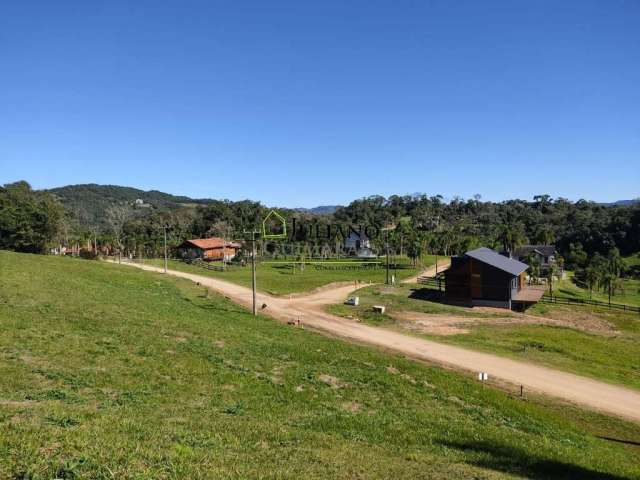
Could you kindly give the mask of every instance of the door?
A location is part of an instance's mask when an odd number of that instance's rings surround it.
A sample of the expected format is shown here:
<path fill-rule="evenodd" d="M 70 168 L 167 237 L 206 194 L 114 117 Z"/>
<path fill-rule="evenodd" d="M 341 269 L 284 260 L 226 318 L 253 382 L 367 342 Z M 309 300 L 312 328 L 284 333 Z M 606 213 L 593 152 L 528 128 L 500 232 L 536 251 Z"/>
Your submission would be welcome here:
<path fill-rule="evenodd" d="M 482 298 L 482 291 L 481 268 L 481 264 L 472 259 L 471 262 L 471 298 Z"/>

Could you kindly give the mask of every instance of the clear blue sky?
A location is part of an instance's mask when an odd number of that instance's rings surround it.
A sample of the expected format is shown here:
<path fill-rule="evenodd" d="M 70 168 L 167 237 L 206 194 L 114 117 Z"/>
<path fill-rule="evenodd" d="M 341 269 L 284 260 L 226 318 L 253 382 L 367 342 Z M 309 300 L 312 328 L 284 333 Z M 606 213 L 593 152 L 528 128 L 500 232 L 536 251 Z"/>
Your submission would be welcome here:
<path fill-rule="evenodd" d="M 279 1 L 25 1 L 3 2 L 0 7 L 0 184 L 24 178 L 38 189 L 75 183 L 121 184 L 199 197 L 259 200 L 278 207 L 344 203 L 365 195 L 421 192 L 466 197 L 479 193 L 484 199 L 528 198 L 538 193 L 606 201 L 640 196 L 640 0 L 566 1 Z"/>

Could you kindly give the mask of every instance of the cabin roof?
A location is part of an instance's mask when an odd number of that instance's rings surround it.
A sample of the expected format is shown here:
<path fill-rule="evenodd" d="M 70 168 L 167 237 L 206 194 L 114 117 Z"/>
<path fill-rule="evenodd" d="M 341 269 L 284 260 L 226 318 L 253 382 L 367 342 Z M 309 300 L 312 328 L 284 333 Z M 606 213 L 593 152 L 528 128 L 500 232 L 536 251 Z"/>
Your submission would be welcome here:
<path fill-rule="evenodd" d="M 515 250 L 515 256 L 519 257 L 523 257 L 527 256 L 531 252 L 536 252 L 544 256 L 550 256 L 556 254 L 556 250 L 555 246 L 551 245 L 523 245 Z"/>
<path fill-rule="evenodd" d="M 528 268 L 528 265 L 522 262 L 504 256 L 486 247 L 482 247 L 477 249 L 466 252 L 465 255 L 472 258 L 492 266 L 498 269 L 514 275 L 518 275 L 523 272 Z"/>

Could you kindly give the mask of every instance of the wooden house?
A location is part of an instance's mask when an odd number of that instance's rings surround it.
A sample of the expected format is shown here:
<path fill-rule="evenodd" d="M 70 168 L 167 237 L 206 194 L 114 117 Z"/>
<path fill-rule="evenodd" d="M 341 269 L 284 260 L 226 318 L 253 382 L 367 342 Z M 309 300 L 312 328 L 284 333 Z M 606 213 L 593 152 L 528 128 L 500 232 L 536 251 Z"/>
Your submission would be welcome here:
<path fill-rule="evenodd" d="M 537 302 L 543 294 L 542 290 L 525 287 L 525 282 L 528 265 L 519 261 L 502 255 L 486 247 L 467 252 L 463 255 L 453 257 L 450 268 L 445 271 L 445 299 L 458 303 L 474 306 L 486 306 L 508 308 Z"/>
<path fill-rule="evenodd" d="M 223 259 L 226 261 L 231 260 L 237 253 L 241 246 L 240 244 L 228 241 L 218 237 L 213 237 L 209 238 L 185 240 L 182 244 L 177 247 L 179 257 L 185 260 L 189 260 L 200 259 L 206 261 L 220 261 Z"/>

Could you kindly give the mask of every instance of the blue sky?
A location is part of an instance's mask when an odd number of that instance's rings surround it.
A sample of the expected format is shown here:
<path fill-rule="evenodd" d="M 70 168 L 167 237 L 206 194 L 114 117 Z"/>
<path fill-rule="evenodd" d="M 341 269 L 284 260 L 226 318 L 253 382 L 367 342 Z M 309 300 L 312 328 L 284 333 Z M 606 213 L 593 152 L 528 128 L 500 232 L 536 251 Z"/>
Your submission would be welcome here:
<path fill-rule="evenodd" d="M 372 194 L 440 193 L 446 197 L 480 194 L 484 199 L 529 198 L 536 194 L 609 201 L 640 196 L 640 2 L 634 0 L 592 1 L 297 1 L 174 1 L 24 1 L 0 3 L 0 184 L 24 178 L 38 189 L 75 183 L 119 184 L 199 197 L 260 200 L 274 206 L 310 206 L 341 203 Z"/>

